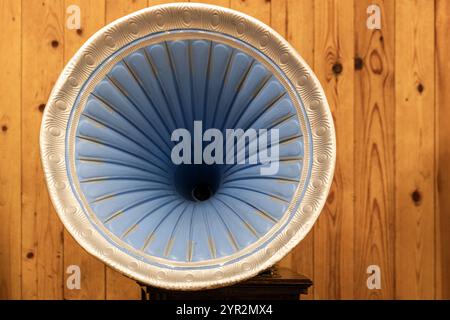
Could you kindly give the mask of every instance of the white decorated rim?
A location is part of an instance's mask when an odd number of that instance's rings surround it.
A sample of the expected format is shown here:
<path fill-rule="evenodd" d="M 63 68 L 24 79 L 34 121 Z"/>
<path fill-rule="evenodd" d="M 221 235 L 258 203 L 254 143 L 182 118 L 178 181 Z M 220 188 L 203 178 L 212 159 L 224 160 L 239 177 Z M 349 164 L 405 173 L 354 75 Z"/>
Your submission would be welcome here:
<path fill-rule="evenodd" d="M 263 23 L 240 12 L 212 5 L 188 3 L 161 5 L 145 9 L 119 19 L 100 30 L 87 41 L 66 66 L 54 87 L 45 110 L 40 135 L 41 157 L 50 196 L 57 212 L 65 227 L 83 248 L 113 268 L 142 283 L 167 289 L 194 290 L 224 286 L 249 278 L 268 268 L 280 260 L 302 240 L 312 227 L 323 207 L 333 178 L 336 148 L 335 135 L 332 117 L 321 85 L 309 67 L 294 49 L 279 34 Z M 205 269 L 168 269 L 147 263 L 115 247 L 92 225 L 72 188 L 67 168 L 69 162 L 66 158 L 66 138 L 70 125 L 70 115 L 83 85 L 101 64 L 118 50 L 150 34 L 182 29 L 192 29 L 218 33 L 241 40 L 267 56 L 284 74 L 301 100 L 309 125 L 313 151 L 309 158 L 311 165 L 310 177 L 304 190 L 299 190 L 293 199 L 292 204 L 303 192 L 303 199 L 286 227 L 264 247 L 238 261 Z"/>

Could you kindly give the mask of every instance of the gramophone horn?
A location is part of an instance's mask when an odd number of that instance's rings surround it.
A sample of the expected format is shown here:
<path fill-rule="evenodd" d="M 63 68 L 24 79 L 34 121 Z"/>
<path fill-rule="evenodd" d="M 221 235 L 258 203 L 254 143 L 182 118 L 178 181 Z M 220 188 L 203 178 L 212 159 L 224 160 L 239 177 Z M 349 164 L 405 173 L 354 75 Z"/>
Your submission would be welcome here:
<path fill-rule="evenodd" d="M 82 247 L 112 267 L 143 283 L 170 289 L 193 290 L 227 285 L 253 276 L 277 262 L 305 236 L 319 215 L 331 184 L 335 158 L 335 138 L 332 118 L 320 84 L 308 66 L 284 39 L 263 23 L 236 11 L 214 6 L 195 4 L 172 4 L 148 8 L 115 21 L 98 32 L 80 49 L 65 68 L 54 88 L 44 115 L 40 137 L 42 161 L 52 201 L 64 225 Z"/>

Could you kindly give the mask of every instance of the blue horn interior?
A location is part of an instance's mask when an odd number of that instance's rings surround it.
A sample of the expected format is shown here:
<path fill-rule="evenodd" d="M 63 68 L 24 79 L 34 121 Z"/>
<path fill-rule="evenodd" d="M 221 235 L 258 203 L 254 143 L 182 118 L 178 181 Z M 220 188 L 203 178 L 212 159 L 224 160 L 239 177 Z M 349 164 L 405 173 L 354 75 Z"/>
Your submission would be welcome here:
<path fill-rule="evenodd" d="M 95 87 L 90 94 L 76 129 L 75 156 L 75 167 L 83 195 L 95 215 L 111 233 L 141 253 L 180 262 L 195 262 L 228 256 L 246 248 L 267 233 L 280 219 L 288 209 L 300 180 L 304 150 L 303 136 L 296 109 L 280 80 L 271 73 L 261 61 L 238 49 L 227 44 L 205 39 L 198 39 L 166 41 L 153 44 L 130 53 L 117 63 Z M 264 164 L 173 164 L 170 153 L 177 142 L 170 140 L 174 129 L 185 128 L 194 136 L 194 121 L 202 121 L 203 129 L 216 128 L 225 133 L 225 129 L 279 129 L 279 169 L 277 174 L 263 177 L 259 171 Z"/>

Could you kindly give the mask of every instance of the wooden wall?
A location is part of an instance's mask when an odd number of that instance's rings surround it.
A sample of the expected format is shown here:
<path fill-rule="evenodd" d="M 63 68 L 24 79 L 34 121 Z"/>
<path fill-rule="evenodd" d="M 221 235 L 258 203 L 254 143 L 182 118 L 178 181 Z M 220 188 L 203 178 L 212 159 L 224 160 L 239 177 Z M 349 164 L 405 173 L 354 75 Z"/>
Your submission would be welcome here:
<path fill-rule="evenodd" d="M 315 285 L 308 298 L 325 299 L 418 299 L 450 298 L 450 87 L 450 42 L 447 37 L 450 27 L 450 3 L 446 0 L 218 0 L 206 1 L 243 11 L 272 26 L 292 43 L 313 69 L 323 85 L 334 117 L 337 133 L 337 162 L 334 182 L 326 206 L 313 230 L 301 244 L 280 263 L 313 278 Z M 135 283 L 107 267 L 81 249 L 63 228 L 49 200 L 39 159 L 39 130 L 42 114 L 51 89 L 64 65 L 87 38 L 102 26 L 128 13 L 161 2 L 152 0 L 0 0 L 0 298 L 19 299 L 139 299 L 139 289 Z M 81 290 L 66 289 L 66 267 L 73 264 L 80 265 L 82 277 Z M 80 31 L 65 28 L 67 6 L 75 4 L 81 8 L 82 25 Z M 366 27 L 367 7 L 375 3 L 381 8 L 382 30 L 370 30 Z M 366 285 L 368 265 L 379 265 L 381 272 L 381 290 L 369 290 Z"/>

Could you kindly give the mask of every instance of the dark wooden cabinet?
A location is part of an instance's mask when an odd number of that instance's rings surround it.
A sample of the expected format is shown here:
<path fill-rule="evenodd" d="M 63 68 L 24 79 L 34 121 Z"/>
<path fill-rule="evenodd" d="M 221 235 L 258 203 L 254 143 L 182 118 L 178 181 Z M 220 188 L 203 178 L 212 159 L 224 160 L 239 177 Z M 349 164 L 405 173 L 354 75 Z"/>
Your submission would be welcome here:
<path fill-rule="evenodd" d="M 289 269 L 275 267 L 250 279 L 234 285 L 222 288 L 197 291 L 175 291 L 162 289 L 141 285 L 142 291 L 142 299 L 145 300 L 299 300 L 302 294 L 307 294 L 308 288 L 313 284 L 310 279 Z"/>

